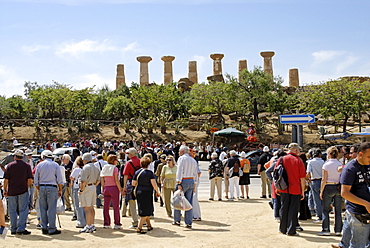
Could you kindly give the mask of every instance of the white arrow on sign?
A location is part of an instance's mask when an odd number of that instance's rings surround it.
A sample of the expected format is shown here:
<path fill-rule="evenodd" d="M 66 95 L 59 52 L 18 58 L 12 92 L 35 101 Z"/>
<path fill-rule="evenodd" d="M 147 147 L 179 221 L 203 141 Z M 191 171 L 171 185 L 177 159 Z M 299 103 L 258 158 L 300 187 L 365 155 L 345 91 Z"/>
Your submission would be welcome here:
<path fill-rule="evenodd" d="M 314 115 L 281 115 L 280 118 L 280 122 L 283 124 L 302 123 L 313 123 L 315 122 Z"/>

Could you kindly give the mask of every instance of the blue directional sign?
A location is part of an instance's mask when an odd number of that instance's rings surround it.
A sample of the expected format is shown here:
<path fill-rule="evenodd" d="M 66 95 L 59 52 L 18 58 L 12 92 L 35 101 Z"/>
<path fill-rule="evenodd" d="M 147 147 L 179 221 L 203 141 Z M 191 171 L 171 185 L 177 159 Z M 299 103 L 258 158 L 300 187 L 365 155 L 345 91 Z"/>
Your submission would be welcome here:
<path fill-rule="evenodd" d="M 307 114 L 305 115 L 280 115 L 280 123 L 283 124 L 288 124 L 309 123 L 315 123 L 315 115 L 311 114 Z"/>

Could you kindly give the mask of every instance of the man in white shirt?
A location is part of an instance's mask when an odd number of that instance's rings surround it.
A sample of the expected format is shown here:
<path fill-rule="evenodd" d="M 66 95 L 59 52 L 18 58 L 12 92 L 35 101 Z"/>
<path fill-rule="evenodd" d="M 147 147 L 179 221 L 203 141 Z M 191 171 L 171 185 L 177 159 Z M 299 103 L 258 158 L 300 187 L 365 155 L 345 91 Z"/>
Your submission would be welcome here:
<path fill-rule="evenodd" d="M 320 191 L 322 176 L 322 167 L 324 163 L 324 162 L 321 157 L 322 153 L 320 149 L 314 149 L 314 150 L 313 154 L 314 158 L 308 161 L 306 173 L 307 173 L 307 178 L 309 178 L 311 182 L 311 191 L 313 198 L 315 208 L 316 216 L 319 218 L 313 222 L 317 223 L 321 223 L 322 221 L 322 216 L 323 210 L 322 201 L 320 198 Z"/>
<path fill-rule="evenodd" d="M 17 139 L 14 137 L 12 138 L 13 142 L 13 146 L 16 146 L 18 143 Z"/>
<path fill-rule="evenodd" d="M 180 156 L 177 162 L 178 164 L 178 169 L 176 174 L 176 178 L 177 184 L 176 189 L 183 191 L 185 198 L 190 202 L 188 203 L 193 204 L 193 193 L 196 192 L 196 186 L 198 179 L 198 165 L 195 159 L 192 158 L 189 154 L 189 147 L 185 146 L 181 146 L 179 150 L 179 154 Z M 193 209 L 189 209 L 191 210 L 185 211 L 185 220 L 186 228 L 192 228 Z M 174 225 L 180 225 L 181 218 L 180 214 L 180 210 L 174 210 L 174 222 L 171 223 Z"/>
<path fill-rule="evenodd" d="M 221 149 L 223 150 L 222 151 L 219 157 L 219 158 L 222 162 L 225 158 L 226 155 L 227 157 L 227 150 L 229 150 L 225 147 Z"/>

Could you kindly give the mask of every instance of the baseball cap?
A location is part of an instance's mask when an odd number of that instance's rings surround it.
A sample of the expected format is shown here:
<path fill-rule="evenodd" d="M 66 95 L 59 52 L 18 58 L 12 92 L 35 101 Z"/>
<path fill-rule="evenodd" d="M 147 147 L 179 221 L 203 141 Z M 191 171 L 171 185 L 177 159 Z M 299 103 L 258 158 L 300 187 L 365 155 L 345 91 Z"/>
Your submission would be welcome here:
<path fill-rule="evenodd" d="M 53 156 L 52 152 L 49 150 L 45 150 L 41 153 L 41 157 L 43 157 L 52 158 Z"/>
<path fill-rule="evenodd" d="M 18 149 L 14 152 L 15 157 L 16 156 L 19 157 L 23 157 L 24 156 L 24 152 L 22 150 Z"/>
<path fill-rule="evenodd" d="M 290 150 L 295 149 L 301 150 L 301 148 L 298 143 L 290 143 L 288 147 Z"/>
<path fill-rule="evenodd" d="M 268 146 L 264 146 L 263 151 L 263 152 L 267 152 L 270 151 L 269 147 Z"/>

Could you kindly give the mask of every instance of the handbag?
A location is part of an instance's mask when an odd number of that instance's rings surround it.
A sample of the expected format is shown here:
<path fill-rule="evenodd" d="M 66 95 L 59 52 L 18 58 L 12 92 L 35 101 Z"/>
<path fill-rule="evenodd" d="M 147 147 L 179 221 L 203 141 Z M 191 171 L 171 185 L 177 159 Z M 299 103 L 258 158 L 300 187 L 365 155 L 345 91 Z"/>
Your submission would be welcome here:
<path fill-rule="evenodd" d="M 57 201 L 57 208 L 56 210 L 57 214 L 64 214 L 65 212 L 64 206 L 62 200 L 62 199 L 60 196 Z"/>
<path fill-rule="evenodd" d="M 239 168 L 239 177 L 243 176 L 243 170 L 242 172 L 241 168 Z"/>
<path fill-rule="evenodd" d="M 137 180 L 136 178 L 137 183 L 133 191 L 134 196 L 136 197 L 137 185 L 138 187 L 139 182 L 139 178 L 141 174 L 144 170 L 143 168 L 138 175 Z"/>

